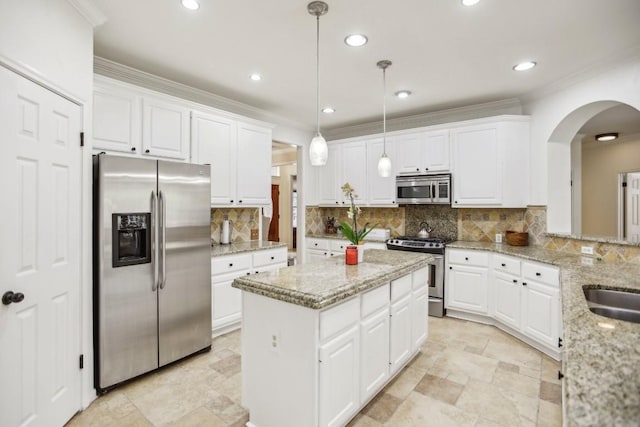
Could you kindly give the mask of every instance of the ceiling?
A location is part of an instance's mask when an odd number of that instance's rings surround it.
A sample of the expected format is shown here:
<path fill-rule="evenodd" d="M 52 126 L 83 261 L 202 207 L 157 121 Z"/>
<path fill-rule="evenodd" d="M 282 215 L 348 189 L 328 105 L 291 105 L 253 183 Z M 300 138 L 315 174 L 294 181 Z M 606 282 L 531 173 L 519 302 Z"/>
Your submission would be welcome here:
<path fill-rule="evenodd" d="M 330 11 L 320 19 L 320 104 L 333 106 L 337 111 L 331 115 L 321 114 L 321 128 L 332 129 L 382 119 L 382 71 L 376 67 L 377 60 L 388 59 L 394 63 L 387 71 L 387 116 L 392 118 L 517 97 L 548 86 L 586 70 L 603 67 L 640 52 L 640 0 L 482 0 L 474 7 L 463 7 L 459 0 L 360 0 L 328 1 Z M 109 19 L 95 32 L 95 55 L 256 107 L 306 128 L 315 128 L 315 48 L 316 18 L 307 13 L 307 0 L 252 1 L 248 0 L 201 0 L 199 11 L 190 11 L 182 7 L 179 0 L 93 0 Z M 370 43 L 360 48 L 347 47 L 342 40 L 346 35 L 359 32 L 367 35 Z M 538 67 L 525 72 L 514 72 L 511 67 L 522 60 L 537 60 Z M 402 100 L 391 95 L 401 89 L 412 90 L 413 96 Z M 260 82 L 250 81 L 249 75 L 256 72 L 264 76 Z"/>

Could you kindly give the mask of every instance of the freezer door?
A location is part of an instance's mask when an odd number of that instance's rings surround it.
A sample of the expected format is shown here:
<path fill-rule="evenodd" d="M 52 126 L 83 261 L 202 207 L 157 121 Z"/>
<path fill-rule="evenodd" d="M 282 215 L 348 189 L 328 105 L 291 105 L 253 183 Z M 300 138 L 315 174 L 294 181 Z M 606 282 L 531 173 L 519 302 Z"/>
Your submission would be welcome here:
<path fill-rule="evenodd" d="M 158 161 L 158 187 L 160 222 L 158 241 L 160 246 L 160 288 L 158 292 L 159 332 L 159 365 L 163 366 L 211 345 L 211 281 L 210 196 L 210 166 Z"/>
<path fill-rule="evenodd" d="M 156 161 L 103 155 L 94 157 L 94 265 L 95 324 L 97 347 L 97 388 L 103 389 L 158 367 L 157 348 L 157 294 L 155 290 L 154 275 L 155 258 L 153 243 L 153 227 L 155 223 L 152 203 L 157 184 Z M 142 252 L 146 255 L 149 249 L 151 253 L 149 259 L 140 260 Z"/>

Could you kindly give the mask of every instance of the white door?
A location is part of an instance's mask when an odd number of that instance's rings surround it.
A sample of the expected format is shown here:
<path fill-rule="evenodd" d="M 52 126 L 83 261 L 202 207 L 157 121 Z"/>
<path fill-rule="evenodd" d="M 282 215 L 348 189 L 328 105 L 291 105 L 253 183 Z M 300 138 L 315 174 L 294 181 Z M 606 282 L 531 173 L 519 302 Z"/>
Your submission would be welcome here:
<path fill-rule="evenodd" d="M 23 301 L 0 305 L 0 368 L 2 375 L 0 390 L 0 426 L 62 426 L 80 407 L 81 402 L 79 361 L 80 349 L 80 302 L 81 182 L 81 149 L 79 143 L 81 116 L 80 107 L 0 66 L 0 138 L 3 152 L 0 158 L 0 198 L 3 202 L 0 219 L 0 294 L 6 295 L 8 291 L 25 295 Z"/>
<path fill-rule="evenodd" d="M 640 173 L 627 173 L 627 180 L 626 205 L 626 240 L 632 243 L 636 244 L 640 243 Z"/>
<path fill-rule="evenodd" d="M 360 205 L 367 204 L 369 200 L 367 182 L 367 169 L 366 146 L 363 140 L 358 142 L 347 143 L 342 145 L 342 161 L 340 162 L 342 167 L 342 180 L 339 184 L 340 187 L 347 182 L 355 189 L 355 193 L 358 197 L 354 199 L 355 204 Z M 346 199 L 342 201 L 347 205 L 350 201 Z"/>
<path fill-rule="evenodd" d="M 522 299 L 523 303 L 522 307 L 522 331 L 527 335 L 551 347 L 556 346 L 558 341 L 559 290 L 540 283 L 529 281 L 525 281 L 522 287 Z"/>
<path fill-rule="evenodd" d="M 411 349 L 413 351 L 417 350 L 427 339 L 428 327 L 428 290 L 426 287 L 418 291 L 412 293 L 413 297 L 411 303 L 411 340 L 412 344 Z"/>
<path fill-rule="evenodd" d="M 445 296 L 446 308 L 459 309 L 475 312 L 481 314 L 487 314 L 488 310 L 487 299 L 487 280 L 488 272 L 487 268 L 456 265 L 450 265 L 447 278 L 447 286 L 445 286 Z"/>
<path fill-rule="evenodd" d="M 319 390 L 319 423 L 321 427 L 328 426 L 344 426 L 359 407 L 359 363 L 358 356 L 360 352 L 358 325 L 355 325 L 336 338 L 320 347 Z"/>
<path fill-rule="evenodd" d="M 391 161 L 392 167 L 391 176 L 382 178 L 378 174 L 378 163 L 380 158 L 383 153 L 383 140 L 380 138 L 371 140 L 367 140 L 367 179 L 369 203 L 372 205 L 395 205 L 395 175 L 395 171 L 398 161 L 395 151 L 395 145 L 388 139 L 386 142 L 386 151 L 387 155 Z"/>
<path fill-rule="evenodd" d="M 141 132 L 140 125 L 141 121 L 140 98 L 136 93 L 118 88 L 97 83 L 94 87 L 93 100 L 93 150 L 115 151 L 136 154 L 140 151 Z"/>
<path fill-rule="evenodd" d="M 317 180 L 318 202 L 319 205 L 328 205 L 333 206 L 342 205 L 342 196 L 341 187 L 344 183 L 339 175 L 341 170 L 339 166 L 341 163 L 341 144 L 332 144 L 328 146 L 328 157 L 325 166 L 318 168 L 316 176 Z"/>
<path fill-rule="evenodd" d="M 411 353 L 411 325 L 412 319 L 410 306 L 411 298 L 411 294 L 391 304 L 390 315 L 390 368 L 391 374 L 395 373 L 408 359 Z"/>
<path fill-rule="evenodd" d="M 397 164 L 394 168 L 398 174 L 404 174 L 409 175 L 424 172 L 424 166 L 422 162 L 423 158 L 424 140 L 422 132 L 415 134 L 411 134 L 398 136 L 393 138 L 393 143 L 396 148 L 396 155 L 397 159 L 391 159 L 393 163 L 395 160 Z"/>
<path fill-rule="evenodd" d="M 450 168 L 450 143 L 449 130 L 442 130 L 425 133 L 425 137 L 424 156 L 425 172 L 435 172 L 448 171 Z"/>
<path fill-rule="evenodd" d="M 153 156 L 187 161 L 189 157 L 189 130 L 190 110 L 184 106 L 151 97 L 145 96 L 142 101 L 143 107 L 143 154 Z"/>
<path fill-rule="evenodd" d="M 384 309 L 369 316 L 361 322 L 361 342 L 360 361 L 361 367 L 360 390 L 360 402 L 364 403 L 386 382 L 389 377 L 389 308 L 385 307 Z"/>
<path fill-rule="evenodd" d="M 505 324 L 518 330 L 520 326 L 521 300 L 521 290 L 522 284 L 518 277 L 498 272 L 495 272 L 495 298 L 494 302 L 495 310 L 494 316 Z"/>
<path fill-rule="evenodd" d="M 239 123 L 237 130 L 237 205 L 265 205 L 269 204 L 271 197 L 271 151 L 272 141 L 270 129 Z"/>

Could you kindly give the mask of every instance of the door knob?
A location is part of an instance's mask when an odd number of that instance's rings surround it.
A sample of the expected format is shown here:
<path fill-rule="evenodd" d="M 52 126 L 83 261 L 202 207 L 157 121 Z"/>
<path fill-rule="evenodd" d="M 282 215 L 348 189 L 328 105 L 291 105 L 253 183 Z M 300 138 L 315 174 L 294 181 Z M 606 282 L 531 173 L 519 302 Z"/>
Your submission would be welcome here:
<path fill-rule="evenodd" d="M 8 291 L 3 294 L 2 299 L 2 303 L 5 305 L 9 305 L 12 303 L 18 303 L 24 300 L 24 294 L 20 293 L 15 293 L 11 291 Z"/>

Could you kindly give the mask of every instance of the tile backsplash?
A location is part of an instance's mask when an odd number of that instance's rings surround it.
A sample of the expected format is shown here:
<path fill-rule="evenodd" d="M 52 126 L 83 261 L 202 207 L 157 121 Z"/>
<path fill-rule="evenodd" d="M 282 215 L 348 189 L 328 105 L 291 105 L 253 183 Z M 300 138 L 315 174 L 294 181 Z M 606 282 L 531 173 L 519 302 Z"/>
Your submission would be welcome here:
<path fill-rule="evenodd" d="M 211 208 L 211 238 L 216 243 L 220 243 L 221 237 L 221 229 L 224 218 L 231 220 L 231 242 L 245 242 L 251 240 L 251 230 L 259 228 L 260 212 L 258 208 Z"/>
<path fill-rule="evenodd" d="M 526 209 L 472 209 L 460 208 L 458 214 L 458 239 L 466 241 L 494 242 L 497 233 L 501 233 L 504 238 L 505 231 L 509 230 L 518 231 L 525 231 L 525 213 Z"/>
<path fill-rule="evenodd" d="M 376 224 L 376 228 L 387 228 L 391 230 L 391 235 L 396 236 L 405 234 L 405 208 L 401 207 L 397 208 L 384 208 L 362 207 L 362 213 L 358 218 L 358 227 L 364 226 L 367 222 L 372 226 Z M 348 208 L 320 207 L 306 207 L 306 232 L 309 234 L 320 234 L 324 232 L 326 222 L 328 217 L 335 217 L 339 224 L 340 221 L 351 222 L 347 215 Z"/>

